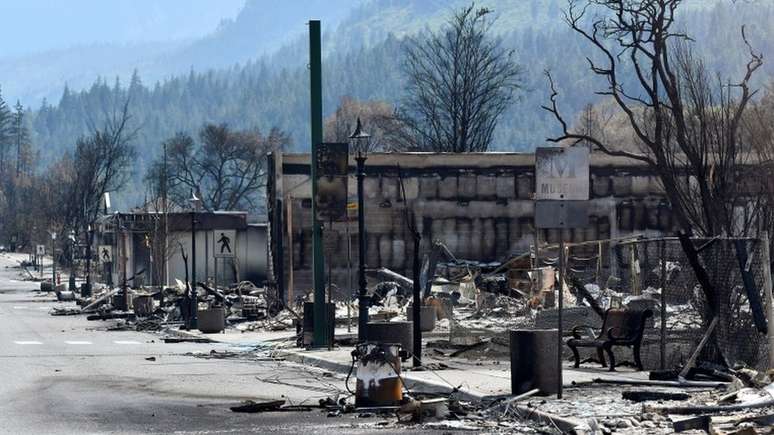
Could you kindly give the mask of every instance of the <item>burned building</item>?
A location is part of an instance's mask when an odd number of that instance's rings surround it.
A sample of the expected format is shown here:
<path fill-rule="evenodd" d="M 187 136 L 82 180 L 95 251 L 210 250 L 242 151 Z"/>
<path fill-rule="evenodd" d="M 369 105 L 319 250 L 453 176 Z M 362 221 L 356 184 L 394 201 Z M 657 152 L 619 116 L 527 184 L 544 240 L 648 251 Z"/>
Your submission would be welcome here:
<path fill-rule="evenodd" d="M 485 262 L 501 261 L 514 254 L 527 252 L 536 239 L 534 220 L 534 153 L 478 153 L 456 154 L 418 153 L 376 153 L 368 156 L 364 186 L 367 247 L 367 264 L 369 268 L 385 267 L 410 276 L 413 246 L 406 222 L 406 206 L 422 237 L 421 251 L 426 252 L 433 240 L 443 241 L 457 258 Z M 562 237 L 567 241 L 603 240 L 631 235 L 660 236 L 672 228 L 672 216 L 657 176 L 645 163 L 593 153 L 590 171 L 591 196 L 589 227 L 575 230 L 539 230 L 539 243 L 556 243 Z M 297 294 L 312 288 L 312 203 L 309 154 L 275 154 L 271 158 L 268 192 L 269 208 L 270 263 L 278 285 L 284 292 L 289 288 Z M 354 270 L 358 265 L 356 208 L 350 207 L 349 222 L 323 222 L 323 232 L 326 275 L 331 268 L 332 282 L 340 289 L 350 288 L 350 263 Z M 348 190 L 351 206 L 356 205 L 355 158 L 350 157 Z M 400 176 L 405 190 L 405 202 L 401 191 Z"/>
<path fill-rule="evenodd" d="M 166 279 L 165 285 L 174 285 L 176 280 L 185 281 L 186 269 L 182 254 L 187 255 L 189 274 L 192 260 L 191 251 L 192 216 L 190 212 L 174 212 L 166 215 L 154 212 L 137 212 L 105 215 L 97 221 L 93 249 L 98 254 L 95 258 L 95 268 L 101 276 L 101 281 L 118 285 L 126 277 L 130 286 L 159 285 Z M 244 279 L 260 286 L 266 278 L 267 256 L 266 223 L 248 223 L 248 214 L 244 212 L 199 212 L 195 213 L 196 260 L 197 280 L 214 282 L 216 278 L 224 286 Z M 227 245 L 233 251 L 233 255 L 225 257 L 217 255 L 219 239 L 224 231 L 236 238 Z M 106 248 L 110 255 L 103 260 L 100 247 Z M 165 248 L 164 237 L 165 228 L 167 232 Z"/>

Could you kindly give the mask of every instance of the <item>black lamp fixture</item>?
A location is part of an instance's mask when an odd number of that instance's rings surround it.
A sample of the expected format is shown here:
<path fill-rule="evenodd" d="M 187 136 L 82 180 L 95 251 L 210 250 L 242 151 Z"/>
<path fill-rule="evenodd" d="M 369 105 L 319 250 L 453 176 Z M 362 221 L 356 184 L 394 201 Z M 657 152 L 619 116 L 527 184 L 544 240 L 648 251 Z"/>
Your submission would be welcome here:
<path fill-rule="evenodd" d="M 365 164 L 371 136 L 363 130 L 362 124 L 360 118 L 358 117 L 355 131 L 349 137 L 356 151 L 357 173 L 358 219 L 358 250 L 359 254 L 358 277 L 358 284 L 359 288 L 358 297 L 358 341 L 363 342 L 367 340 L 368 309 L 371 301 L 367 295 L 365 271 L 366 251 L 366 247 L 364 213 L 364 199 L 363 184 L 365 176 Z"/>
<path fill-rule="evenodd" d="M 188 317 L 188 328 L 197 328 L 198 303 L 196 277 L 196 233 L 197 215 L 202 202 L 196 192 L 192 188 L 190 197 L 191 207 L 190 215 L 191 217 L 191 269 L 190 292 L 190 296 L 189 305 L 190 313 Z"/>

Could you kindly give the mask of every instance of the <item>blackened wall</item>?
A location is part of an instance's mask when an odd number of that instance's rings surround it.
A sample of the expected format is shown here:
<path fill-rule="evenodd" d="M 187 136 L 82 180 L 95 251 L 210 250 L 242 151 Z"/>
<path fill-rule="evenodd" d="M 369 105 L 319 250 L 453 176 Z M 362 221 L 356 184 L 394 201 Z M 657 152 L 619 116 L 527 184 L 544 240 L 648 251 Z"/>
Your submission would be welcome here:
<path fill-rule="evenodd" d="M 443 154 L 425 153 L 369 154 L 364 186 L 366 199 L 367 267 L 387 267 L 410 277 L 413 248 L 406 224 L 406 205 L 422 235 L 421 256 L 433 239 L 443 241 L 457 258 L 488 262 L 504 260 L 511 255 L 525 252 L 534 241 L 534 154 L 519 153 Z M 591 177 L 590 227 L 565 231 L 565 241 L 580 241 L 614 238 L 635 234 L 658 236 L 672 229 L 671 215 L 658 179 L 647 166 L 631 160 L 592 154 Z M 295 295 L 311 290 L 311 190 L 308 154 L 287 154 L 277 157 L 277 183 L 270 187 L 285 204 L 281 231 L 284 248 L 280 254 L 284 268 L 285 286 L 289 285 L 292 253 L 292 281 Z M 326 274 L 330 264 L 334 283 L 344 292 L 349 286 L 346 223 L 325 223 Z M 353 209 L 349 229 L 353 271 L 358 267 L 356 213 Z M 550 243 L 559 242 L 560 230 L 541 230 L 540 241 Z M 350 164 L 349 195 L 355 203 L 356 185 L 353 160 Z M 401 195 L 398 166 L 404 182 L 406 203 Z M 354 271 L 351 282 L 357 283 Z M 288 221 L 293 227 L 288 232 Z"/>

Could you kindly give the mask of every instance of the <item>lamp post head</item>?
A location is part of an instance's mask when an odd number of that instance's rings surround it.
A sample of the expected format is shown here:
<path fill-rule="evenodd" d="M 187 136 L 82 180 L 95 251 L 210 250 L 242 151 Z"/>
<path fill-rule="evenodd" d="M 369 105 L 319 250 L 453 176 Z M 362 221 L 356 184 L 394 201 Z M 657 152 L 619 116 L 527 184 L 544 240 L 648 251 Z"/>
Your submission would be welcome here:
<path fill-rule="evenodd" d="M 192 206 L 192 211 L 198 211 L 201 205 L 201 200 L 197 194 L 192 188 L 191 191 L 191 198 L 188 200 L 191 202 Z"/>
<path fill-rule="evenodd" d="M 371 135 L 367 133 L 363 130 L 361 119 L 358 116 L 355 131 L 348 137 L 354 142 L 354 146 L 357 151 L 358 155 L 364 155 L 367 153 Z"/>

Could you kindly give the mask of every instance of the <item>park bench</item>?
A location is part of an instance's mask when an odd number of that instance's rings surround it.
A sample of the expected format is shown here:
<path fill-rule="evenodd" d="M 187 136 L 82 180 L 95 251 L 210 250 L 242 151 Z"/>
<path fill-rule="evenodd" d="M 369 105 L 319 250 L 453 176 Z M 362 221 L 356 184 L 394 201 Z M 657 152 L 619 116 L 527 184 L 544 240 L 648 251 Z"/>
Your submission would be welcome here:
<path fill-rule="evenodd" d="M 595 336 L 583 338 L 581 331 L 585 329 L 594 329 L 586 325 L 576 325 L 572 331 L 573 338 L 568 340 L 567 344 L 573 352 L 576 369 L 580 364 L 580 358 L 577 347 L 596 348 L 599 362 L 610 371 L 614 371 L 616 364 L 612 347 L 616 346 L 633 347 L 634 363 L 638 370 L 643 370 L 640 354 L 641 344 L 647 319 L 653 315 L 653 311 L 649 309 L 642 310 L 620 309 L 607 309 L 604 314 L 603 323 L 599 333 Z M 609 366 L 606 362 L 603 351 L 608 354 Z"/>

